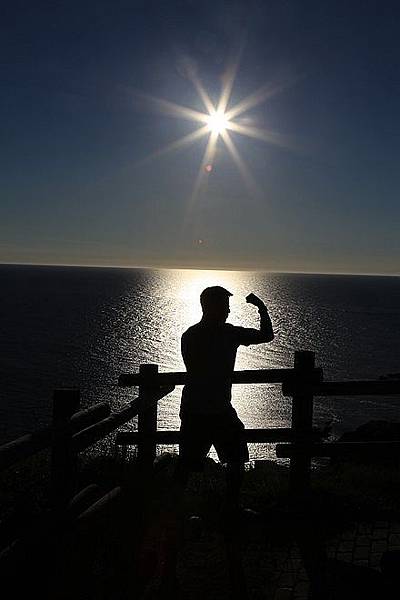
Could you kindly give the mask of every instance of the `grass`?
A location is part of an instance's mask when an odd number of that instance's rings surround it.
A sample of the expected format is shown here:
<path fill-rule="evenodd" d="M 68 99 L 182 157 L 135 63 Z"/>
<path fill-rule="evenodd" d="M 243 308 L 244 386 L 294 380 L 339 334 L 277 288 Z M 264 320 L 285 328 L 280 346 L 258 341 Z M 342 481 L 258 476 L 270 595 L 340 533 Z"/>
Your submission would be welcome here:
<path fill-rule="evenodd" d="M 80 531 L 71 530 L 46 547 L 48 564 L 59 565 L 53 569 L 59 588 L 55 594 L 53 587 L 49 592 L 49 598 L 69 598 L 77 594 L 77 589 L 85 582 L 85 598 L 100 600 L 111 598 L 117 600 L 132 596 L 133 587 L 137 586 L 133 572 L 138 548 L 145 525 L 162 513 L 166 515 L 171 505 L 172 479 L 176 456 L 164 455 L 158 462 L 158 469 L 149 475 L 141 473 L 133 456 L 109 455 L 85 455 L 81 460 L 78 485 L 79 489 L 91 483 L 98 483 L 105 492 L 118 485 L 124 490 L 122 500 L 96 522 L 95 527 Z M 270 461 L 257 461 L 250 464 L 245 474 L 241 497 L 243 505 L 261 513 L 259 536 L 267 535 L 271 543 L 282 546 L 294 538 L 299 518 L 306 530 L 314 528 L 325 536 L 335 535 L 355 521 L 385 520 L 390 517 L 400 517 L 400 498 L 398 492 L 400 481 L 399 467 L 376 464 L 364 465 L 351 462 L 322 467 L 312 472 L 312 494 L 301 504 L 293 501 L 289 494 L 289 468 Z M 18 513 L 36 513 L 49 506 L 46 497 L 49 482 L 42 471 L 48 469 L 48 456 L 40 454 L 14 469 L 3 473 L 2 490 L 3 514 Z M 206 527 L 211 530 L 218 530 L 224 503 L 225 487 L 224 468 L 209 458 L 204 474 L 192 474 L 184 498 L 183 510 L 186 515 L 197 514 L 202 516 Z M 26 564 L 32 569 L 32 551 L 25 556 Z M 47 597 L 40 587 L 42 598 Z"/>
<path fill-rule="evenodd" d="M 369 518 L 386 513 L 400 513 L 400 470 L 399 466 L 376 463 L 366 464 L 352 462 L 345 462 L 312 470 L 312 496 L 310 500 L 314 511 L 317 506 L 321 511 L 330 510 L 340 513 L 364 515 Z M 0 481 L 1 486 L 0 503 L 3 517 L 13 510 L 29 509 L 33 513 L 48 507 L 49 479 L 49 458 L 47 453 L 40 453 L 23 463 L 2 473 Z M 259 512 L 279 511 L 288 507 L 289 499 L 289 468 L 271 461 L 254 461 L 247 466 L 242 489 L 242 504 Z M 82 456 L 79 467 L 78 490 L 91 483 L 97 483 L 106 491 L 118 485 L 122 486 L 127 495 L 138 496 L 138 489 L 143 485 L 134 456 L 104 454 L 95 456 L 88 454 Z M 223 501 L 225 485 L 223 466 L 208 458 L 204 474 L 191 475 L 185 498 L 186 509 L 190 512 L 211 514 L 219 510 Z M 165 453 L 158 462 L 161 467 L 152 485 L 148 489 L 148 493 L 161 496 L 170 484 L 176 456 Z M 146 486 L 150 481 L 146 477 Z"/>
<path fill-rule="evenodd" d="M 365 464 L 353 462 L 349 462 L 323 469 L 315 478 L 314 490 L 316 494 L 328 494 L 337 501 L 339 505 L 344 507 L 359 516 L 363 515 L 367 518 L 374 518 L 387 514 L 400 515 L 400 470 L 398 466 L 391 466 L 378 463 Z"/>

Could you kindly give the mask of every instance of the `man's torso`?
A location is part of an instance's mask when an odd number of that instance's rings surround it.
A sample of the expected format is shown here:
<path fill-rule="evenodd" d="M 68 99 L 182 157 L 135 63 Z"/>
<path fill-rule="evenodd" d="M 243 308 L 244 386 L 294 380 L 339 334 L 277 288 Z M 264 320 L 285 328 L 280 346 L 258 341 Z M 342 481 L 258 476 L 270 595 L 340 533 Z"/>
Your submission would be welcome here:
<path fill-rule="evenodd" d="M 200 322 L 187 330 L 182 337 L 182 354 L 187 370 L 187 382 L 183 390 L 182 396 L 181 413 L 215 414 L 230 410 L 231 392 L 231 378 L 234 368 L 237 350 L 241 342 L 243 328 L 224 323 L 220 325 L 210 325 Z"/>

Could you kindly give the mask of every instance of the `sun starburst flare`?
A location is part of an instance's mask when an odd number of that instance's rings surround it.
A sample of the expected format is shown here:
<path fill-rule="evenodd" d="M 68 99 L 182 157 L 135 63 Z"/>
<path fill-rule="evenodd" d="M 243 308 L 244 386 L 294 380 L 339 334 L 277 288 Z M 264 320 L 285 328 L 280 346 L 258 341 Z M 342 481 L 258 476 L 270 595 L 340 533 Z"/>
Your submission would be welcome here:
<path fill-rule="evenodd" d="M 225 114 L 220 111 L 216 111 L 218 112 L 211 113 L 209 117 L 207 122 L 209 130 L 214 133 L 219 134 L 229 127 L 229 122 Z"/>
<path fill-rule="evenodd" d="M 147 161 L 183 147 L 208 135 L 208 139 L 198 173 L 195 180 L 188 209 L 192 207 L 199 194 L 204 178 L 213 171 L 213 163 L 219 138 L 221 139 L 238 170 L 248 190 L 253 194 L 258 191 L 256 183 L 240 154 L 232 134 L 237 134 L 260 140 L 270 144 L 291 148 L 292 144 L 288 138 L 272 131 L 244 123 L 243 117 L 247 111 L 261 104 L 285 88 L 290 82 L 265 85 L 253 92 L 233 106 L 229 106 L 238 65 L 237 61 L 228 68 L 223 78 L 223 83 L 218 103 L 214 105 L 209 95 L 193 69 L 188 73 L 189 77 L 197 92 L 206 112 L 201 111 L 152 96 L 143 94 L 137 94 L 145 103 L 147 108 L 152 107 L 161 113 L 177 118 L 183 119 L 201 124 L 199 128 L 156 151 L 141 162 Z"/>

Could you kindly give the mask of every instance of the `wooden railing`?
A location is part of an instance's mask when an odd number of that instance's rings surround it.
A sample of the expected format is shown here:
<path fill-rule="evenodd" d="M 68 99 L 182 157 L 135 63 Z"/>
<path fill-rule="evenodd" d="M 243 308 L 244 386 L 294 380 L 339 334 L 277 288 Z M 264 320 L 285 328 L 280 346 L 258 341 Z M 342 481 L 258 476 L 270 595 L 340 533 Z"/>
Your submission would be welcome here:
<path fill-rule="evenodd" d="M 0 447 L 0 472 L 47 448 L 51 450 L 51 493 L 53 510 L 48 521 L 40 521 L 40 528 L 34 526 L 19 539 L 12 536 L 0 549 L 0 563 L 11 555 L 19 543 L 23 544 L 29 537 L 37 539 L 43 535 L 43 526 L 52 531 L 66 531 L 71 523 L 83 524 L 96 523 L 96 516 L 113 507 L 121 494 L 121 487 L 115 487 L 106 493 L 97 485 L 90 485 L 76 493 L 77 457 L 81 452 L 134 418 L 138 418 L 137 431 L 117 432 L 116 441 L 117 445 L 137 445 L 137 462 L 145 471 L 150 470 L 156 456 L 157 444 L 179 444 L 179 431 L 158 431 L 157 426 L 158 401 L 172 391 L 175 386 L 185 384 L 188 375 L 184 372 L 160 373 L 157 365 L 141 365 L 138 373 L 120 375 L 118 384 L 123 388 L 138 387 L 138 396 L 130 401 L 125 408 L 113 413 L 108 403 L 97 404 L 85 410 L 80 410 L 80 390 L 72 389 L 55 390 L 53 401 L 53 422 L 51 427 L 21 437 Z M 313 426 L 314 397 L 400 394 L 400 381 L 364 381 L 324 382 L 322 370 L 315 367 L 314 352 L 303 351 L 295 353 L 293 368 L 235 371 L 232 376 L 232 384 L 281 384 L 283 395 L 292 400 L 291 427 L 275 428 L 245 429 L 243 435 L 247 443 L 275 443 L 277 456 L 289 459 L 290 494 L 294 503 L 307 496 L 310 490 L 312 456 L 389 456 L 400 452 L 400 441 L 377 442 L 331 443 L 322 442 L 321 432 Z"/>
<path fill-rule="evenodd" d="M 289 476 L 291 493 L 297 497 L 310 491 L 311 461 L 313 457 L 329 456 L 362 455 L 386 456 L 400 450 L 400 441 L 378 442 L 363 442 L 343 443 L 322 442 L 320 431 L 313 426 L 313 410 L 315 397 L 373 395 L 400 395 L 400 380 L 324 382 L 322 369 L 315 367 L 315 357 L 312 351 L 297 351 L 295 355 L 293 368 L 251 370 L 233 372 L 231 384 L 281 384 L 283 395 L 292 399 L 291 428 L 271 428 L 245 429 L 243 433 L 244 440 L 249 443 L 277 443 L 276 451 L 278 458 L 290 458 Z M 180 437 L 179 431 L 157 430 L 157 402 L 151 402 L 153 396 L 162 385 L 185 385 L 187 377 L 186 372 L 158 373 L 158 365 L 142 365 L 138 374 L 122 374 L 119 378 L 119 386 L 124 387 L 139 386 L 139 396 L 144 399 L 139 415 L 137 432 L 119 432 L 116 438 L 117 445 L 136 445 L 138 450 L 138 460 L 145 465 L 149 465 L 155 460 L 157 444 L 178 445 Z M 150 401 L 151 408 L 145 408 Z"/>
<path fill-rule="evenodd" d="M 53 421 L 50 427 L 20 437 L 0 447 L 0 471 L 11 469 L 19 463 L 46 449 L 50 449 L 50 481 L 51 511 L 38 520 L 34 519 L 23 535 L 8 533 L 4 539 L 0 539 L 0 564 L 7 563 L 10 556 L 18 555 L 20 546 L 31 543 L 50 531 L 54 533 L 68 530 L 70 525 L 87 527 L 89 523 L 93 524 L 118 501 L 121 495 L 120 485 L 106 492 L 98 484 L 92 484 L 77 491 L 77 461 L 79 453 L 99 441 L 119 427 L 139 415 L 143 406 L 151 407 L 150 401 L 144 402 L 140 396 L 134 399 L 124 408 L 117 412 L 112 413 L 109 403 L 99 403 L 85 410 L 80 410 L 80 394 L 78 389 L 61 389 L 54 392 L 53 401 Z M 156 403 L 162 397 L 172 390 L 172 386 L 162 385 L 152 395 L 151 401 Z"/>
<path fill-rule="evenodd" d="M 277 457 L 304 460 L 308 460 L 312 457 L 368 457 L 373 458 L 392 457 L 400 452 L 400 444 L 399 440 L 354 442 L 332 442 L 326 443 L 314 441 L 305 438 L 298 443 L 288 444 L 278 444 L 276 448 Z M 393 380 L 374 380 L 334 382 L 326 382 L 308 383 L 303 386 L 303 394 L 309 398 L 333 396 L 337 397 L 360 396 L 383 396 L 400 395 L 400 379 Z M 282 390 L 283 395 L 294 398 L 298 393 L 298 389 L 292 382 L 288 382 L 283 385 Z"/>
<path fill-rule="evenodd" d="M 51 492 L 53 508 L 57 511 L 64 509 L 73 498 L 76 491 L 75 487 L 76 479 L 76 463 L 78 454 L 91 446 L 119 427 L 137 416 L 143 403 L 140 396 L 131 401 L 125 408 L 111 414 L 111 409 L 108 403 L 99 403 L 85 410 L 80 410 L 80 394 L 78 389 L 56 389 L 53 398 L 53 419 L 52 426 L 20 437 L 0 447 L 0 471 L 7 469 L 45 449 L 50 449 L 51 453 L 50 467 L 51 471 Z M 171 386 L 161 386 L 153 396 L 154 403 L 172 390 Z"/>
<path fill-rule="evenodd" d="M 114 511 L 121 495 L 121 487 L 117 486 L 106 492 L 94 483 L 77 492 L 77 456 L 83 451 L 134 418 L 138 418 L 137 431 L 117 432 L 116 441 L 117 445 L 137 445 L 137 462 L 145 472 L 150 470 L 156 456 L 157 444 L 179 444 L 179 431 L 158 431 L 157 426 L 158 401 L 172 391 L 176 385 L 185 385 L 187 373 L 159 373 L 157 365 L 141 365 L 138 373 L 120 375 L 119 385 L 126 388 L 138 386 L 138 396 L 117 412 L 112 413 L 109 403 L 97 404 L 85 410 L 80 410 L 80 390 L 72 389 L 55 390 L 53 401 L 53 422 L 51 427 L 21 437 L 0 447 L 0 470 L 6 469 L 47 448 L 51 451 L 51 491 L 53 511 L 29 525 L 23 533 L 17 529 L 0 541 L 0 564 L 10 564 L 9 559 L 18 561 L 19 548 L 30 547 L 48 533 L 54 537 L 69 531 L 71 526 L 97 528 L 99 515 L 108 518 L 110 509 Z M 281 384 L 283 395 L 292 400 L 291 427 L 275 428 L 245 429 L 242 436 L 249 443 L 275 443 L 277 456 L 289 459 L 290 498 L 295 505 L 310 492 L 312 456 L 389 456 L 400 453 L 400 441 L 377 442 L 327 443 L 322 441 L 321 431 L 313 426 L 314 397 L 400 394 L 400 381 L 367 381 L 323 382 L 322 370 L 315 367 L 314 352 L 295 352 L 293 369 L 263 369 L 251 371 L 235 371 L 232 376 L 232 384 Z M 231 539 L 226 546 L 232 581 L 238 582 L 237 574 L 242 572 L 240 554 Z M 173 550 L 165 561 L 168 543 L 159 559 L 163 581 L 168 581 L 175 567 Z"/>
<path fill-rule="evenodd" d="M 157 430 L 157 417 L 158 401 L 169 393 L 178 385 L 184 385 L 187 378 L 186 372 L 160 373 L 157 364 L 141 365 L 138 373 L 120 375 L 118 383 L 121 388 L 138 387 L 138 396 L 132 400 L 120 411 L 112 413 L 108 403 L 97 404 L 85 410 L 80 410 L 80 390 L 72 389 L 55 390 L 53 402 L 53 423 L 51 427 L 21 437 L 0 447 L 0 471 L 9 467 L 46 448 L 51 448 L 51 474 L 53 506 L 60 510 L 67 507 L 76 492 L 76 462 L 78 454 L 134 418 L 138 416 L 137 431 L 119 432 L 116 437 L 116 445 L 136 445 L 138 462 L 144 468 L 150 468 L 156 456 L 157 445 L 179 444 L 179 431 Z M 324 382 L 322 369 L 315 367 L 315 353 L 308 351 L 295 352 L 293 368 L 269 369 L 234 371 L 231 384 L 281 384 L 283 395 L 292 399 L 291 428 L 272 428 L 244 429 L 243 436 L 247 443 L 276 443 L 277 457 L 290 458 L 290 484 L 292 492 L 300 493 L 307 492 L 310 486 L 311 458 L 317 456 L 336 456 L 350 453 L 383 454 L 399 450 L 399 442 L 365 443 L 322 443 L 319 430 L 313 427 L 313 410 L 314 398 L 328 396 L 381 395 L 400 394 L 400 380 L 371 381 Z"/>
<path fill-rule="evenodd" d="M 295 352 L 294 367 L 290 368 L 234 371 L 231 380 L 231 384 L 278 384 L 290 386 L 294 391 L 292 398 L 292 422 L 290 428 L 271 428 L 245 429 L 243 435 L 246 442 L 253 443 L 267 443 L 288 442 L 301 443 L 306 440 L 309 442 L 318 439 L 318 432 L 314 430 L 312 425 L 313 397 L 304 392 L 307 386 L 321 383 L 323 376 L 322 370 L 315 367 L 315 357 L 313 352 L 307 351 Z M 135 445 L 138 449 L 138 461 L 144 465 L 151 465 L 156 457 L 157 444 L 179 444 L 180 431 L 157 431 L 157 401 L 153 401 L 162 385 L 170 385 L 172 389 L 177 385 L 185 385 L 187 378 L 187 372 L 159 373 L 157 365 L 142 365 L 138 374 L 122 374 L 119 378 L 119 386 L 124 387 L 137 386 L 143 403 L 139 414 L 137 432 L 120 432 L 115 440 L 118 445 Z M 311 463 L 311 459 L 306 455 L 291 457 L 290 466 L 290 483 L 299 491 L 308 486 Z"/>

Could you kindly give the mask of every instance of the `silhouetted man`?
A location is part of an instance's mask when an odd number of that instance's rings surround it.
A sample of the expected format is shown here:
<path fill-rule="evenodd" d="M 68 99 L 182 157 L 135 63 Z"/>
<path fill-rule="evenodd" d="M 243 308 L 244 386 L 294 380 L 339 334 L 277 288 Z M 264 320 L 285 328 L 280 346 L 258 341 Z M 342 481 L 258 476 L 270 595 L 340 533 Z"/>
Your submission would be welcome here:
<path fill-rule="evenodd" d="M 192 326 L 182 335 L 181 346 L 183 359 L 187 370 L 187 382 L 183 389 L 180 413 L 181 427 L 179 471 L 181 475 L 181 480 L 185 481 L 190 470 L 202 470 L 204 460 L 213 444 L 221 462 L 226 465 L 227 481 L 227 495 L 232 507 L 237 506 L 241 482 L 244 471 L 244 464 L 249 458 L 247 444 L 242 438 L 243 425 L 231 403 L 231 382 L 238 346 L 270 342 L 274 336 L 271 321 L 265 304 L 254 294 L 247 295 L 246 301 L 258 308 L 260 316 L 260 329 L 238 327 L 225 323 L 229 313 L 229 297 L 233 294 L 219 286 L 205 288 L 200 297 L 203 316 L 199 323 Z"/>

